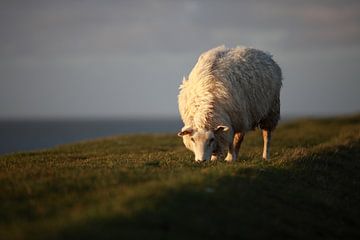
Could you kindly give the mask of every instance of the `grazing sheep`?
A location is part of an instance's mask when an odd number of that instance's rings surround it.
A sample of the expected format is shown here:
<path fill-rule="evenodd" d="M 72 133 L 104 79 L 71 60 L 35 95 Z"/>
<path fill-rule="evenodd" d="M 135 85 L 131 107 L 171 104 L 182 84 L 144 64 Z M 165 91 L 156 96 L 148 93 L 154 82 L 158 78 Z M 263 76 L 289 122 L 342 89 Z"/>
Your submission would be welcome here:
<path fill-rule="evenodd" d="M 178 98 L 180 115 L 185 125 L 177 135 L 183 137 L 184 145 L 195 154 L 195 161 L 214 160 L 227 154 L 225 160 L 232 161 L 237 159 L 238 153 L 246 132 L 253 130 L 258 126 L 262 129 L 264 143 L 263 156 L 264 160 L 269 159 L 269 153 L 271 133 L 275 128 L 280 118 L 280 91 L 282 84 L 282 76 L 280 68 L 273 59 L 271 55 L 257 49 L 240 47 L 232 48 L 227 48 L 220 46 L 202 54 L 187 79 L 183 79 Z"/>

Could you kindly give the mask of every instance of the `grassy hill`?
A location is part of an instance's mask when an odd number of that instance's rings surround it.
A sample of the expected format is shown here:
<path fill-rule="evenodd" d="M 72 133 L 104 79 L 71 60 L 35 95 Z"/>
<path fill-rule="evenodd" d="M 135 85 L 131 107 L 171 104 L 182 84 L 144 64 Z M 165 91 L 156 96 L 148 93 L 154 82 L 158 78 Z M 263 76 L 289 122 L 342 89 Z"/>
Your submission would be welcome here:
<path fill-rule="evenodd" d="M 303 239 L 360 239 L 360 115 L 355 116 L 310 120 L 298 120 L 281 125 L 273 135 L 272 150 L 272 160 L 268 162 L 261 161 L 262 141 L 260 131 L 256 131 L 246 136 L 237 163 L 217 162 L 195 163 L 191 152 L 187 151 L 176 134 L 162 135 L 133 135 L 114 137 L 61 146 L 49 150 L 14 154 L 0 157 L 0 239 L 92 239 L 225 239 L 229 238 L 246 239 L 270 238 Z"/>

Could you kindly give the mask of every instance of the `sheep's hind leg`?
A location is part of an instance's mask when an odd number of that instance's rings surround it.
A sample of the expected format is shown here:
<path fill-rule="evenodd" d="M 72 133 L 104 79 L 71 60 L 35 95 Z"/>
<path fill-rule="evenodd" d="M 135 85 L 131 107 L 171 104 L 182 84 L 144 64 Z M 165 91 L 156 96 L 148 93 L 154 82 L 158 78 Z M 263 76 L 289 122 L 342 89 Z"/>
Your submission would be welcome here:
<path fill-rule="evenodd" d="M 262 156 L 264 160 L 269 160 L 270 158 L 270 149 L 271 135 L 271 131 L 269 130 L 264 129 L 262 130 L 263 140 L 264 145 L 263 148 L 263 154 Z"/>

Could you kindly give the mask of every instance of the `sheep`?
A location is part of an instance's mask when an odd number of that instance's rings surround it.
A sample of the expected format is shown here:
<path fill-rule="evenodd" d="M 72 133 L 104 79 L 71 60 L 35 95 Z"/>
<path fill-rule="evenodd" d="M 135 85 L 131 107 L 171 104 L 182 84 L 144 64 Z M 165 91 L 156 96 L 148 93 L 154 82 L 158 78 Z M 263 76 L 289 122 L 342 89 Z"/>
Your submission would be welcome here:
<path fill-rule="evenodd" d="M 179 88 L 178 102 L 179 110 L 184 126 L 178 134 L 183 140 L 184 145 L 195 154 L 195 161 L 214 160 L 225 157 L 225 161 L 233 161 L 237 159 L 240 147 L 246 133 L 258 127 L 262 128 L 263 142 L 263 159 L 267 161 L 270 157 L 270 149 L 271 133 L 275 129 L 280 118 L 280 91 L 282 84 L 282 75 L 281 70 L 270 54 L 257 49 L 244 47 L 228 48 L 224 46 L 219 46 L 201 54 L 196 64 L 189 75 L 188 79 L 184 78 Z"/>

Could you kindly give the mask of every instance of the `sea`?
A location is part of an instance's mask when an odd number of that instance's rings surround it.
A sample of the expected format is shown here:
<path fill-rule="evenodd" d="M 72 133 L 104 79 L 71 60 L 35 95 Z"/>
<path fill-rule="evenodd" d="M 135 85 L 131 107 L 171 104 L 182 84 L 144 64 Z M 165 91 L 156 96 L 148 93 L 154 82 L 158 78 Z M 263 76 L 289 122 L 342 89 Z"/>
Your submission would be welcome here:
<path fill-rule="evenodd" d="M 46 120 L 0 120 L 0 155 L 8 154 L 16 152 L 39 150 L 50 148 L 58 145 L 72 143 L 79 141 L 126 134 L 151 133 L 171 133 L 176 134 L 182 126 L 181 120 L 176 118 L 165 118 L 163 119 L 80 119 Z"/>
<path fill-rule="evenodd" d="M 183 126 L 181 119 L 175 117 L 173 118 L 130 118 L 108 119 L 52 119 L 0 120 L 0 155 L 26 151 L 41 150 L 64 144 L 74 143 L 80 141 L 91 140 L 99 138 L 129 134 L 154 133 L 165 133 L 176 134 Z M 287 115 L 281 118 L 281 123 L 298 118 L 300 117 L 296 115 Z"/>

